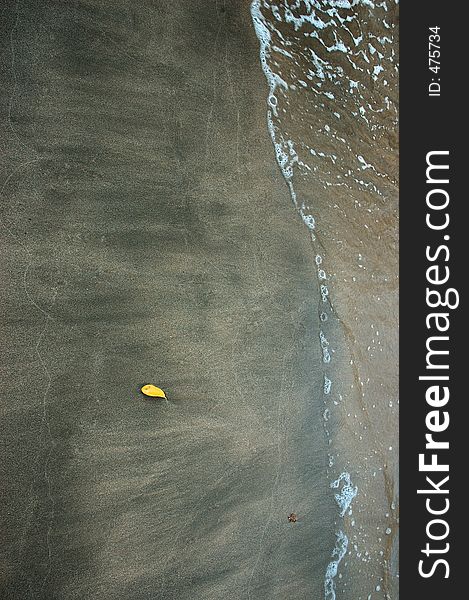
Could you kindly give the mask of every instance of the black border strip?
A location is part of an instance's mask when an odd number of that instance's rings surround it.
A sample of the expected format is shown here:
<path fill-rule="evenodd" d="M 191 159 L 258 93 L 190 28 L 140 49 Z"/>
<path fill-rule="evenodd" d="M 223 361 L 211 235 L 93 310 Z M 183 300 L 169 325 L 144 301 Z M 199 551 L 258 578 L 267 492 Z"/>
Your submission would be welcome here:
<path fill-rule="evenodd" d="M 467 4 L 428 0 L 424 2 L 402 2 L 400 9 L 400 384 L 401 541 L 400 546 L 400 593 L 402 598 L 422 598 L 426 600 L 460 597 L 457 588 L 464 590 L 462 566 L 467 516 L 464 516 L 467 449 L 463 441 L 469 434 L 465 430 L 464 409 L 468 399 L 463 383 L 463 372 L 469 370 L 462 362 L 466 360 L 464 314 L 467 265 L 469 254 L 465 247 L 467 193 L 461 185 L 467 170 L 465 140 L 467 126 L 466 105 L 466 45 L 469 39 Z M 439 290 L 443 295 L 448 288 L 454 288 L 459 293 L 459 306 L 453 309 L 427 306 L 426 288 Z M 450 421 L 447 429 L 432 436 L 436 440 L 449 442 L 449 449 L 426 450 L 427 415 L 436 409 L 439 416 L 428 417 L 432 426 L 443 422 L 447 411 Z M 431 407 L 426 398 L 427 388 L 436 385 L 449 387 L 449 402 Z M 430 27 L 439 27 L 440 68 L 433 72 L 428 68 L 438 63 L 429 63 L 429 52 L 438 49 L 430 46 Z M 446 151 L 450 154 L 431 155 L 430 161 L 450 166 L 446 172 L 436 169 L 429 172 L 430 179 L 449 179 L 449 183 L 426 182 L 427 152 Z M 449 464 L 449 471 L 424 472 L 419 470 L 419 454 L 425 453 L 424 463 L 430 462 L 433 451 L 439 464 Z M 426 317 L 433 312 L 447 313 L 450 324 L 447 332 L 436 332 L 436 319 L 431 317 L 427 328 Z M 448 336 L 448 340 L 432 340 L 429 347 L 450 351 L 448 355 L 427 356 L 426 344 L 429 336 Z M 431 193 L 430 201 L 443 202 L 448 194 L 449 207 L 438 211 L 427 208 L 427 195 L 432 189 L 445 191 Z M 447 228 L 433 231 L 426 223 L 426 216 L 442 223 L 447 211 L 450 220 Z M 449 270 L 449 280 L 443 284 L 429 284 L 426 270 L 435 264 L 438 268 L 431 271 L 428 276 L 442 278 Z M 426 476 L 447 493 L 417 494 L 418 489 L 433 489 Z M 428 538 L 428 531 L 436 537 L 446 534 L 446 525 L 431 520 L 440 518 L 448 523 L 448 535 L 439 541 Z M 419 376 L 449 376 L 449 381 L 419 380 Z M 428 95 L 431 82 L 441 84 L 440 95 Z M 428 369 L 427 358 L 441 365 L 447 364 L 449 369 Z M 450 507 L 442 515 L 430 515 L 428 506 L 435 511 Z M 419 563 L 422 571 L 432 576 L 423 577 L 419 572 Z M 427 245 L 431 256 L 436 258 L 429 260 L 426 255 Z M 437 253 L 438 246 L 447 246 L 450 255 L 443 248 Z M 451 293 L 450 300 L 455 303 L 456 293 Z M 433 85 L 431 91 L 436 94 L 439 86 Z M 431 552 L 423 553 L 428 542 Z M 439 484 L 448 475 L 447 483 Z M 438 300 L 435 293 L 430 301 Z"/>

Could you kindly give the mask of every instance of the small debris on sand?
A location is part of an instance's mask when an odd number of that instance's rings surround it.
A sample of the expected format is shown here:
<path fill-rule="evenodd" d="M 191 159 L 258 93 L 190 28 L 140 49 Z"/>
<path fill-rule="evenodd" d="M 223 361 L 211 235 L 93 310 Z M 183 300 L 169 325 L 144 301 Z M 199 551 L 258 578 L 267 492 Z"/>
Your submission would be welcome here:
<path fill-rule="evenodd" d="M 141 388 L 141 392 L 146 396 L 162 398 L 166 399 L 166 395 L 164 391 L 162 389 L 155 386 L 151 384 L 146 384 Z"/>

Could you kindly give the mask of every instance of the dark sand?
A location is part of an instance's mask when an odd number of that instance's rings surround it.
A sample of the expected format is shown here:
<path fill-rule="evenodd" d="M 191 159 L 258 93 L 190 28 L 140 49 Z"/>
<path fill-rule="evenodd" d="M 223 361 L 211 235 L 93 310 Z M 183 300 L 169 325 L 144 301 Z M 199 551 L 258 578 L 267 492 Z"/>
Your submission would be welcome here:
<path fill-rule="evenodd" d="M 99 0 L 50 2 L 4 2 L 1 15 L 2 262 L 1 321 L 5 323 L 2 344 L 2 516 L 1 585 L 3 598 L 72 599 L 318 599 L 323 597 L 324 574 L 334 544 L 337 507 L 330 491 L 321 400 L 322 375 L 317 320 L 318 293 L 313 251 L 275 161 L 265 117 L 266 84 L 247 2 L 138 2 L 113 0 L 111 8 Z M 142 383 L 154 383 L 169 391 L 169 403 L 149 401 L 137 393 Z M 298 513 L 298 523 L 287 522 L 290 512 Z"/>

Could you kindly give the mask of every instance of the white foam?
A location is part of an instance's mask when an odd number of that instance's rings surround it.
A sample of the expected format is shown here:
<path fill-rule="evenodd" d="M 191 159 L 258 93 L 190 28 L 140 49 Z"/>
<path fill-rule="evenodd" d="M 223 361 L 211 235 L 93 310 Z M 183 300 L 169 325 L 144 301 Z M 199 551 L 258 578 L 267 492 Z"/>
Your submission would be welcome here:
<path fill-rule="evenodd" d="M 322 285 L 320 287 L 322 301 L 325 302 L 327 301 L 329 295 L 329 291 L 327 287 L 328 286 Z"/>
<path fill-rule="evenodd" d="M 336 541 L 335 546 L 332 552 L 332 559 L 329 563 L 326 570 L 324 585 L 324 596 L 325 600 L 335 600 L 336 598 L 334 579 L 337 575 L 339 565 L 343 558 L 346 554 L 348 546 L 348 539 L 346 535 L 343 531 L 339 531 L 336 535 Z"/>
<path fill-rule="evenodd" d="M 335 499 L 340 509 L 340 516 L 343 517 L 349 508 L 351 503 L 358 493 L 358 487 L 352 485 L 350 474 L 347 472 L 343 472 L 337 479 L 331 483 L 331 488 L 335 488 L 337 489 L 342 485 L 340 492 L 335 494 Z"/>
<path fill-rule="evenodd" d="M 376 81 L 380 72 L 384 71 L 384 68 L 380 65 L 376 65 L 373 70 L 373 79 Z"/>
<path fill-rule="evenodd" d="M 329 343 L 323 331 L 321 330 L 319 335 L 323 356 L 323 361 L 324 363 L 328 363 L 331 361 L 331 357 L 329 349 Z"/>
<path fill-rule="evenodd" d="M 309 229 L 314 231 L 316 223 L 314 218 L 311 214 L 307 214 L 302 211 L 304 210 L 300 210 L 300 214 L 304 223 L 307 227 Z"/>

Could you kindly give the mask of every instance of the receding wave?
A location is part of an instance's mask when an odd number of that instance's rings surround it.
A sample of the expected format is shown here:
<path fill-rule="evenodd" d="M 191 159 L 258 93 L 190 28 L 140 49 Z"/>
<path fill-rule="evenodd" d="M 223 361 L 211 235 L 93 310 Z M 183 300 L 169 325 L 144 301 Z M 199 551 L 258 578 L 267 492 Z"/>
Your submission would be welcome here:
<path fill-rule="evenodd" d="M 348 471 L 342 470 L 344 465 L 364 471 L 366 458 L 353 460 L 354 450 L 340 466 L 333 451 L 338 444 L 331 423 L 336 412 L 336 423 L 352 412 L 344 407 L 348 396 L 355 396 L 357 388 L 364 389 L 360 365 L 354 354 L 356 324 L 349 325 L 341 315 L 343 306 L 339 305 L 336 266 L 330 265 L 332 235 L 329 210 L 336 210 L 340 219 L 351 222 L 350 231 L 355 227 L 371 228 L 366 221 L 372 213 L 378 226 L 385 214 L 393 210 L 396 186 L 395 156 L 397 123 L 397 81 L 398 71 L 396 9 L 397 0 L 374 2 L 370 0 L 254 0 L 251 4 L 252 21 L 259 41 L 261 66 L 267 80 L 266 119 L 273 146 L 273 154 L 287 186 L 294 208 L 303 222 L 313 248 L 320 301 L 318 308 L 319 342 L 322 357 L 323 387 L 317 392 L 324 397 L 324 430 L 330 446 L 328 468 L 333 477 L 331 484 L 341 520 L 349 518 L 349 527 L 355 527 L 350 504 L 360 492 Z M 334 379 L 342 368 L 334 365 L 335 349 L 332 342 L 334 322 L 339 322 L 345 342 L 350 349 L 349 378 L 356 379 L 348 392 L 343 391 Z M 349 544 L 349 539 L 338 523 L 335 546 L 325 576 L 325 599 L 332 600 L 336 598 L 335 579 Z M 373 406 L 371 396 L 360 390 L 360 402 L 365 416 Z M 382 549 L 376 558 L 377 572 L 382 567 L 384 553 Z M 356 552 L 358 559 L 369 561 L 370 552 Z M 358 255 L 359 268 L 365 270 L 363 249 Z M 368 432 L 374 428 L 363 420 L 357 424 Z M 348 206 L 339 204 L 342 197 L 347 201 L 347 190 L 351 201 Z M 334 190 L 340 190 L 340 199 L 334 199 Z M 314 186 L 317 196 L 307 192 Z M 365 436 L 354 434 L 360 443 Z M 384 472 L 389 467 L 385 464 L 378 469 Z M 350 279 L 355 282 L 357 277 L 349 272 Z M 365 209 L 369 215 L 356 215 Z M 374 591 L 381 588 L 382 577 Z"/>

